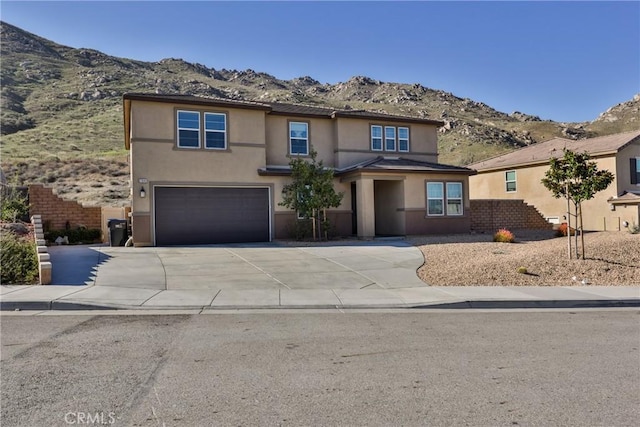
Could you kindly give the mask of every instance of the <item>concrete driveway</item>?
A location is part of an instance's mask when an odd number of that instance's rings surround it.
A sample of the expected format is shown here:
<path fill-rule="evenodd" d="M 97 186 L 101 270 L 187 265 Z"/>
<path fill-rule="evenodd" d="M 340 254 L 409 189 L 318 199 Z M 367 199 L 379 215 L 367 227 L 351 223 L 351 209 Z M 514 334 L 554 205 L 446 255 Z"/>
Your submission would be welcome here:
<path fill-rule="evenodd" d="M 357 241 L 339 244 L 295 245 L 281 243 L 224 245 L 189 247 L 136 248 L 97 246 L 65 246 L 51 247 L 50 252 L 53 264 L 53 285 L 84 285 L 109 286 L 161 290 L 197 290 L 340 289 L 390 289 L 428 286 L 416 276 L 416 271 L 424 262 L 423 254 L 416 248 L 402 241 Z"/>

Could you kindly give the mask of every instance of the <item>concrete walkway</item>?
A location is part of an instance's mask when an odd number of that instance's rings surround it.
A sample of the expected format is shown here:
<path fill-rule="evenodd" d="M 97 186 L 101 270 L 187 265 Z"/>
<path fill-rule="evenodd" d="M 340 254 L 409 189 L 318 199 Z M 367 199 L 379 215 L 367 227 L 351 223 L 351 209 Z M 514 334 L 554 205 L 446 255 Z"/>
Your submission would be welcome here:
<path fill-rule="evenodd" d="M 133 248 L 98 246 L 62 246 L 49 248 L 53 265 L 53 286 L 0 286 L 0 305 L 3 310 L 44 310 L 104 308 L 123 309 L 195 309 L 200 310 L 262 308 L 396 308 L 419 307 L 444 308 L 541 308 L 629 306 L 640 306 L 640 287 L 573 286 L 569 287 L 432 287 L 419 280 L 415 272 L 425 261 L 419 249 L 400 241 L 356 242 L 307 246 L 294 246 L 279 243 L 196 247 L 150 248 Z"/>

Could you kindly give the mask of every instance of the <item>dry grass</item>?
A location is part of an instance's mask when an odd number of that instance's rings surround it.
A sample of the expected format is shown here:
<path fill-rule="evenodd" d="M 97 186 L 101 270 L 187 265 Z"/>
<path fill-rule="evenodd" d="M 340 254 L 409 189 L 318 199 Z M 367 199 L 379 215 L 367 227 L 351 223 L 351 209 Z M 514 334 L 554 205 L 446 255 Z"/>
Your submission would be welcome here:
<path fill-rule="evenodd" d="M 408 240 L 421 250 L 425 257 L 425 263 L 418 271 L 419 277 L 431 286 L 463 286 L 467 285 L 494 286 L 504 285 L 519 286 L 567 286 L 584 284 L 612 286 L 640 286 L 640 234 L 633 235 L 627 232 L 594 232 L 585 234 L 586 260 L 568 260 L 566 238 L 554 238 L 552 232 L 530 232 L 516 232 L 516 243 L 494 243 L 490 234 L 473 234 L 442 236 L 414 237 Z M 527 274 L 517 273 L 520 266 L 527 269 Z"/>

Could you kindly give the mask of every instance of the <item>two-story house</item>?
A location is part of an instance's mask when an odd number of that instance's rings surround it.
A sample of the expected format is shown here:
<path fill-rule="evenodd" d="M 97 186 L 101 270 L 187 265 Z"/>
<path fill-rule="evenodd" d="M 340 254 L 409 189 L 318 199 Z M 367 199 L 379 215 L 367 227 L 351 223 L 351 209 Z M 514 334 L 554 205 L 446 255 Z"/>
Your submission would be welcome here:
<path fill-rule="evenodd" d="M 314 106 L 215 99 L 184 95 L 132 94 L 123 96 L 124 110 L 125 146 L 130 152 L 133 239 L 136 246 L 177 245 L 266 241 L 290 237 L 291 223 L 297 220 L 297 213 L 280 205 L 283 187 L 291 181 L 289 165 L 290 156 L 309 156 L 312 147 L 326 166 L 335 169 L 335 190 L 345 193 L 341 206 L 328 212 L 337 235 L 371 238 L 377 235 L 400 235 L 463 232 L 470 230 L 468 177 L 476 172 L 470 169 L 438 164 L 437 129 L 443 122 L 429 119 L 383 114 L 358 110 L 339 110 Z"/>
<path fill-rule="evenodd" d="M 634 223 L 640 225 L 640 130 L 576 141 L 562 138 L 556 138 L 473 164 L 468 166 L 475 169 L 479 172 L 469 180 L 472 199 L 521 199 L 534 206 L 552 223 L 566 222 L 567 203 L 565 199 L 555 199 L 550 192 L 541 182 L 550 166 L 550 158 L 562 158 L 564 149 L 588 153 L 597 166 L 599 170 L 607 170 L 614 174 L 614 182 L 605 190 L 596 194 L 594 198 L 583 203 L 583 216 L 585 230 L 622 230 Z"/>

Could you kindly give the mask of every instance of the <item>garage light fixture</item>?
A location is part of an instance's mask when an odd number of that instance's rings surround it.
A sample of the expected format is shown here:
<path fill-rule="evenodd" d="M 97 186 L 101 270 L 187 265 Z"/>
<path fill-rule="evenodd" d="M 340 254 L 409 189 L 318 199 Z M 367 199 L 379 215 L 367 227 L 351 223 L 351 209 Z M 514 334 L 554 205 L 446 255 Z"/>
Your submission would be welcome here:
<path fill-rule="evenodd" d="M 140 192 L 140 196 L 141 198 L 145 198 L 146 196 L 146 192 L 144 188 L 145 187 L 141 187 Z"/>

